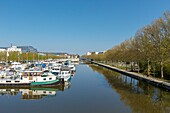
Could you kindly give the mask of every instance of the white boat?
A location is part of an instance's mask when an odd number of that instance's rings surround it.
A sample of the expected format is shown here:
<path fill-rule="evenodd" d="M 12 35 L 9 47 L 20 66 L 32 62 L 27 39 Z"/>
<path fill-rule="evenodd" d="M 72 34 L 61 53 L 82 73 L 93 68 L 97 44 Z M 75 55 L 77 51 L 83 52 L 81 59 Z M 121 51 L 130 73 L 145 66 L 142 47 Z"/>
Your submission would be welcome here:
<path fill-rule="evenodd" d="M 59 81 L 55 75 L 47 75 L 41 71 L 24 71 L 24 72 L 14 75 L 10 78 L 1 78 L 0 81 L 0 85 L 29 85 L 33 86 L 46 85 L 52 85 L 58 83 L 56 82 L 60 82 Z"/>
<path fill-rule="evenodd" d="M 11 69 L 7 68 L 9 69 L 3 70 L 0 72 L 0 76 L 1 80 L 3 78 L 12 78 L 10 79 L 15 78 L 16 78 L 17 74 L 19 74 L 19 72 L 15 71 L 17 70 Z"/>
<path fill-rule="evenodd" d="M 0 70 L 0 78 L 4 78 L 6 75 L 6 71 L 4 70 Z"/>
<path fill-rule="evenodd" d="M 57 77 L 55 75 L 47 73 L 43 73 L 42 71 L 26 71 L 24 72 L 25 74 L 23 78 L 24 79 L 29 79 L 30 83 L 31 86 L 40 85 L 50 85 L 55 84 L 60 81 L 59 80 L 58 78 L 57 80 Z"/>
<path fill-rule="evenodd" d="M 68 61 L 64 62 L 63 66 L 65 66 L 69 67 L 72 72 L 75 72 L 76 70 L 76 69 L 75 65 L 70 62 L 72 61 Z"/>
<path fill-rule="evenodd" d="M 22 64 L 19 62 L 12 62 L 10 68 L 14 69 L 23 70 L 25 69 L 26 65 Z"/>
<path fill-rule="evenodd" d="M 58 76 L 59 79 L 63 79 L 63 77 L 65 82 L 70 80 L 71 78 L 70 68 L 66 67 L 62 67 Z"/>
<path fill-rule="evenodd" d="M 76 69 L 75 65 L 70 65 L 67 67 L 69 67 L 71 71 L 75 72 L 76 70 Z"/>
<path fill-rule="evenodd" d="M 56 66 L 51 69 L 51 73 L 52 73 L 56 75 L 58 75 L 60 72 L 61 67 L 57 66 Z"/>

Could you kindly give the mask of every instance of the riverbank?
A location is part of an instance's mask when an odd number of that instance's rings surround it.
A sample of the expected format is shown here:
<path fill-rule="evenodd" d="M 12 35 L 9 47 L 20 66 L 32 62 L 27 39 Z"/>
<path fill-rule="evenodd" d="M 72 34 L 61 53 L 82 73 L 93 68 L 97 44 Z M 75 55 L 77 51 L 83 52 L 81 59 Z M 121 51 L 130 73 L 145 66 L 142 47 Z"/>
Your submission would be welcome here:
<path fill-rule="evenodd" d="M 141 80 L 148 83 L 158 87 L 163 88 L 169 91 L 170 91 L 170 83 L 162 80 L 150 77 L 145 76 L 141 74 L 133 72 L 129 72 L 125 70 L 121 69 L 108 65 L 102 63 L 94 62 L 96 61 L 91 61 L 91 63 L 96 64 L 103 67 L 113 70 L 126 75 L 136 79 Z"/>

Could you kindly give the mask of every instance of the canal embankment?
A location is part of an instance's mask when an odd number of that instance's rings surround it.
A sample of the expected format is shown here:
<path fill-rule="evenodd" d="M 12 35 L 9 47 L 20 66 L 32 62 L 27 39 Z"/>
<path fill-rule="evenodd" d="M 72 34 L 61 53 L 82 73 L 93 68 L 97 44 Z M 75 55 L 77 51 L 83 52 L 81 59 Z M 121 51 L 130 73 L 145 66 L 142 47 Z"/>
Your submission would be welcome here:
<path fill-rule="evenodd" d="M 139 73 L 131 72 L 121 69 L 120 69 L 116 67 L 115 67 L 105 64 L 93 61 L 91 61 L 91 63 L 104 67 L 114 71 L 118 72 L 122 74 L 124 74 L 131 77 L 136 79 L 139 80 L 146 82 L 155 86 L 158 87 L 165 89 L 169 91 L 170 91 L 170 83 L 163 80 L 157 79 L 152 77 L 148 77 Z"/>

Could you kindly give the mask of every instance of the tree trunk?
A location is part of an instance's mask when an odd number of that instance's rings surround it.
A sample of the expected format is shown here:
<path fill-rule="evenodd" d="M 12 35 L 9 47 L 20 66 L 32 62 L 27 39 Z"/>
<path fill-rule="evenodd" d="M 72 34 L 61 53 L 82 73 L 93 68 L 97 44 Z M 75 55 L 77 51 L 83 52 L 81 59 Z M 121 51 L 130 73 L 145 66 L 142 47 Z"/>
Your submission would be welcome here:
<path fill-rule="evenodd" d="M 137 63 L 138 67 L 138 74 L 140 70 L 139 62 Z"/>
<path fill-rule="evenodd" d="M 131 70 L 132 71 L 133 71 L 132 66 L 132 62 L 130 62 Z"/>
<path fill-rule="evenodd" d="M 164 78 L 163 71 L 163 61 L 160 62 L 161 70 L 161 78 Z"/>
<path fill-rule="evenodd" d="M 149 78 L 150 74 L 150 64 L 148 59 L 148 63 L 147 66 L 148 64 L 147 71 L 147 75 Z"/>
<path fill-rule="evenodd" d="M 126 63 L 126 71 L 127 69 L 127 61 Z"/>
<path fill-rule="evenodd" d="M 154 78 L 156 73 L 155 63 L 154 61 Z"/>

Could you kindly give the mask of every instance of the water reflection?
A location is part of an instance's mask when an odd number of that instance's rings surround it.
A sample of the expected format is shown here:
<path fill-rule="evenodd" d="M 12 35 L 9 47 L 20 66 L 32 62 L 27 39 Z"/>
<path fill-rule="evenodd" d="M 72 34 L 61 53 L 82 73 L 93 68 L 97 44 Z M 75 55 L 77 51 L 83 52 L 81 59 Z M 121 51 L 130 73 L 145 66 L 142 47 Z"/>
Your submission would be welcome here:
<path fill-rule="evenodd" d="M 115 72 L 95 65 L 89 65 L 93 70 L 94 71 L 98 72 L 103 75 L 104 75 L 105 79 L 109 82 L 110 86 L 120 95 L 121 101 L 122 101 L 127 105 L 125 106 L 130 106 L 132 110 L 132 112 L 143 113 L 169 113 L 170 111 L 170 92 L 165 91 L 143 82 Z"/>
<path fill-rule="evenodd" d="M 70 82 L 65 82 L 65 84 L 64 85 L 60 85 L 45 87 L 8 87 L 10 86 L 6 87 L 8 86 L 4 87 L 4 86 L 2 87 L 1 85 L 0 90 L 0 96 L 4 96 L 8 95 L 15 96 L 19 95 L 21 96 L 20 99 L 25 100 L 35 100 L 42 99 L 46 97 L 55 97 L 58 91 L 62 91 L 66 90 L 70 88 Z"/>

